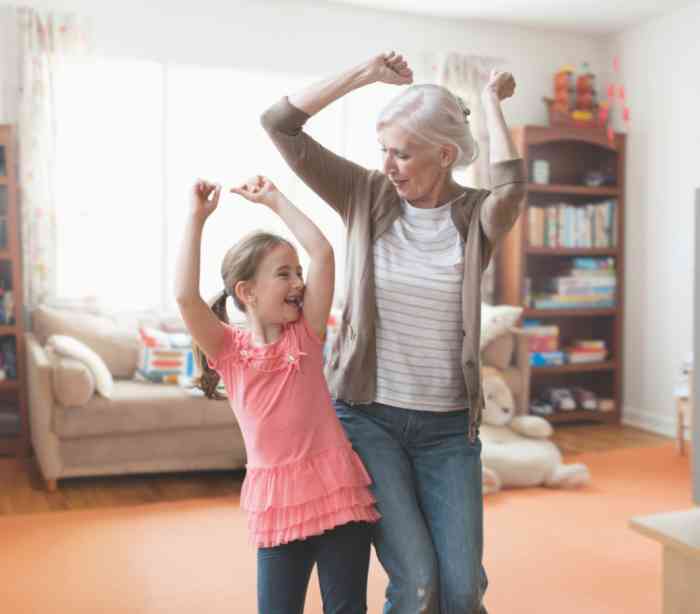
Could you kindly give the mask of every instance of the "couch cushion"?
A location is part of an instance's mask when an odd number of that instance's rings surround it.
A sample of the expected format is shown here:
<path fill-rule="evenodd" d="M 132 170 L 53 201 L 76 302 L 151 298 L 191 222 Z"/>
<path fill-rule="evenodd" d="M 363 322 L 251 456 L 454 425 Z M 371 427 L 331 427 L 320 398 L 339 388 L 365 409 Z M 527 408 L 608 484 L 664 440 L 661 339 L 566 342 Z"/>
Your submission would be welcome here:
<path fill-rule="evenodd" d="M 229 425 L 236 422 L 227 400 L 215 401 L 193 393 L 178 386 L 128 380 L 115 380 L 111 400 L 96 395 L 83 407 L 55 407 L 53 431 L 61 438 L 70 438 L 125 433 L 151 432 L 165 430 Z"/>
<path fill-rule="evenodd" d="M 56 356 L 53 362 L 52 371 L 52 386 L 54 395 L 57 401 L 65 407 L 79 407 L 84 405 L 91 399 L 95 392 L 95 380 L 90 370 L 81 362 L 75 359 Z"/>
<path fill-rule="evenodd" d="M 111 318 L 80 311 L 71 311 L 41 305 L 32 312 L 32 329 L 41 345 L 45 345 L 48 338 L 55 334 L 71 336 L 84 343 L 101 357 L 114 377 L 131 378 L 136 370 L 139 354 L 139 345 L 137 329 L 130 330 L 118 326 Z"/>

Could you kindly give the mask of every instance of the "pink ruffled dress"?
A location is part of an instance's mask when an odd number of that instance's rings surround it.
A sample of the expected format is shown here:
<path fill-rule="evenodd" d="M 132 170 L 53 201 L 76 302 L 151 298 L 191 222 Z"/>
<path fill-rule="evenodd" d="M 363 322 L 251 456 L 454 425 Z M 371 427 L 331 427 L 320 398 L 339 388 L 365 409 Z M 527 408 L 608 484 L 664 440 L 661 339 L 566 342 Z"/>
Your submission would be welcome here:
<path fill-rule="evenodd" d="M 372 480 L 351 445 L 334 411 L 323 372 L 323 344 L 301 316 L 296 322 L 285 326 L 279 340 L 261 347 L 252 345 L 248 331 L 226 325 L 226 338 L 218 356 L 209 359 L 209 363 L 221 376 L 244 438 L 247 454 L 247 470 L 241 494 L 241 505 L 248 513 L 250 540 L 259 547 L 270 547 L 320 534 L 334 527 L 353 521 L 376 522 L 380 517 L 374 506 L 375 500 L 368 487 Z"/>

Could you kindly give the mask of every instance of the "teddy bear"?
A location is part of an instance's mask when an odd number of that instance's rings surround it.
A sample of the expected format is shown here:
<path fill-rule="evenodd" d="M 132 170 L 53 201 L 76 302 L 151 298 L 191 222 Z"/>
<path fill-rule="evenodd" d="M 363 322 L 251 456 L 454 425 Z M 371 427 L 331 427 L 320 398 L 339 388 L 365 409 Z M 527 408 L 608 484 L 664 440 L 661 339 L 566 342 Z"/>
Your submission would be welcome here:
<path fill-rule="evenodd" d="M 483 494 L 493 493 L 504 487 L 528 487 L 540 485 L 557 488 L 572 488 L 588 484 L 591 476 L 586 466 L 580 463 L 564 465 L 559 448 L 548 438 L 554 433 L 551 425 L 543 417 L 528 415 L 516 416 L 514 398 L 500 371 L 492 367 L 484 366 L 482 370 L 483 391 L 485 403 L 480 430 L 482 446 Z"/>

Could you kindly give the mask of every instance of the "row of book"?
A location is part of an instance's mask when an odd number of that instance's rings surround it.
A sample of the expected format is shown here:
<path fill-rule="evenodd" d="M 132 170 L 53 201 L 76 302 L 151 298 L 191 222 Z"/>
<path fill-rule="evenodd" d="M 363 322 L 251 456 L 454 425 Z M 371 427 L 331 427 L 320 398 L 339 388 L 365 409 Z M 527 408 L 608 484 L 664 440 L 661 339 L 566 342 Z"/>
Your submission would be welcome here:
<path fill-rule="evenodd" d="M 608 200 L 598 203 L 575 205 L 564 203 L 558 203 L 545 206 L 528 206 L 528 243 L 534 247 L 595 248 L 616 247 L 617 240 L 616 200 Z"/>
<path fill-rule="evenodd" d="M 528 347 L 530 354 L 530 366 L 558 366 L 566 364 L 576 364 L 602 362 L 608 357 L 608 350 L 605 340 L 593 339 L 584 339 L 574 340 L 564 348 L 560 348 L 560 330 L 557 324 L 543 324 L 539 321 L 531 320 L 525 320 L 524 327 L 528 333 Z"/>
<path fill-rule="evenodd" d="M 555 275 L 542 280 L 538 280 L 539 288 L 533 292 L 532 282 L 528 277 L 525 284 L 525 301 L 528 306 L 538 309 L 579 308 L 610 308 L 615 306 L 615 300 L 617 283 L 614 258 L 573 258 L 571 267 L 560 275 Z"/>

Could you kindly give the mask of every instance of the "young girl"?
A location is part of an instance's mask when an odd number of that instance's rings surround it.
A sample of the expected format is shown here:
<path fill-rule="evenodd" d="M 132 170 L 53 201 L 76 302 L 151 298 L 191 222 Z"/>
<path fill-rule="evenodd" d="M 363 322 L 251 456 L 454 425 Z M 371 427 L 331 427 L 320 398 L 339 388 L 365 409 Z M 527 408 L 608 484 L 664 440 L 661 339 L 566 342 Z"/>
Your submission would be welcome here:
<path fill-rule="evenodd" d="M 220 376 L 246 442 L 248 464 L 240 502 L 248 514 L 251 539 L 258 548 L 258 608 L 264 614 L 301 614 L 312 566 L 317 563 L 325 613 L 366 613 L 366 590 L 370 543 L 370 524 L 380 518 L 369 490 L 370 478 L 350 444 L 334 412 L 322 369 L 323 340 L 334 287 L 334 260 L 332 248 L 318 228 L 266 178 L 259 176 L 231 191 L 278 214 L 311 257 L 305 285 L 295 247 L 281 237 L 261 232 L 246 237 L 228 251 L 222 265 L 223 290 L 211 309 L 201 297 L 199 287 L 201 238 L 205 220 L 217 209 L 221 186 L 199 180 L 193 188 L 190 214 L 178 261 L 175 293 L 181 313 L 194 341 L 206 356 L 201 384 L 207 396 L 213 397 Z M 247 331 L 228 325 L 225 305 L 228 295 L 246 315 Z"/>

